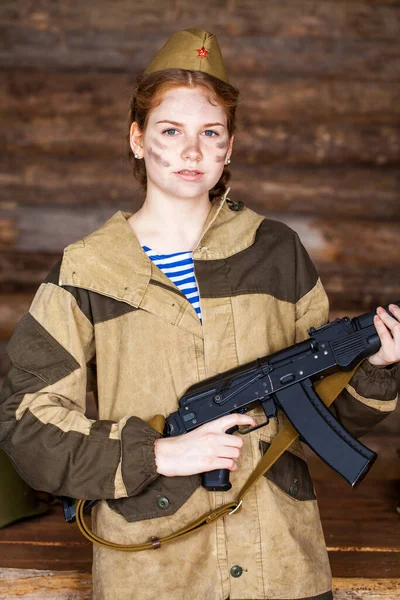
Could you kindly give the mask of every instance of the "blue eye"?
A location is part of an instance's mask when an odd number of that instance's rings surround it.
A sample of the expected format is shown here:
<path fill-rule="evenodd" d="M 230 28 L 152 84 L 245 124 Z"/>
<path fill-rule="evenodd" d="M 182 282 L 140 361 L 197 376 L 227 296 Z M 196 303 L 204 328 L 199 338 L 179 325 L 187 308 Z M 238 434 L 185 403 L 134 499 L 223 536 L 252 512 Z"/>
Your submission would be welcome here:
<path fill-rule="evenodd" d="M 218 133 L 212 130 L 207 130 L 203 133 L 205 133 L 207 137 L 214 137 L 214 135 L 216 136 L 220 135 Z M 213 135 L 207 135 L 209 134 L 215 134 Z"/>
<path fill-rule="evenodd" d="M 177 129 L 171 128 L 166 130 L 165 130 L 161 133 L 165 134 L 166 132 L 169 136 L 170 132 L 177 132 Z"/>

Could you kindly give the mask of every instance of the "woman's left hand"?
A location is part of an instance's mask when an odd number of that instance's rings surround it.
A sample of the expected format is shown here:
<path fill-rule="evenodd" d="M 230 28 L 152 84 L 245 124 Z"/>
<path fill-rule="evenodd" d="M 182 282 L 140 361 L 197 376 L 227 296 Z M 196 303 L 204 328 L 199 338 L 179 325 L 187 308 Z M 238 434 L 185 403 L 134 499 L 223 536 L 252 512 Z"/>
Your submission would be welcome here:
<path fill-rule="evenodd" d="M 374 318 L 374 323 L 381 342 L 381 347 L 377 353 L 367 358 L 372 365 L 383 367 L 400 361 L 400 308 L 390 303 L 389 308 L 395 318 L 388 314 L 386 310 L 381 307 L 377 307 L 377 314 Z"/>

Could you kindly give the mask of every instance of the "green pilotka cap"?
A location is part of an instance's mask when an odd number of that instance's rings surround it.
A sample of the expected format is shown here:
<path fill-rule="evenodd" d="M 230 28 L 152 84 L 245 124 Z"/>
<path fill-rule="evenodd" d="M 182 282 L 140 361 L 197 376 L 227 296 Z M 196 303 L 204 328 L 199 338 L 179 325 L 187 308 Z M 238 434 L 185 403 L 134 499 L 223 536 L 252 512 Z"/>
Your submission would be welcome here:
<path fill-rule="evenodd" d="M 227 83 L 229 83 L 220 48 L 217 39 L 214 34 L 200 29 L 194 28 L 180 31 L 173 34 L 149 64 L 144 73 L 146 74 L 169 68 L 178 68 L 199 71 L 207 73 Z"/>
<path fill-rule="evenodd" d="M 6 453 L 0 450 L 0 529 L 14 522 L 23 518 L 30 517 L 42 514 L 46 512 L 48 508 L 47 504 L 39 500 L 35 493 L 21 478 L 17 473 Z"/>

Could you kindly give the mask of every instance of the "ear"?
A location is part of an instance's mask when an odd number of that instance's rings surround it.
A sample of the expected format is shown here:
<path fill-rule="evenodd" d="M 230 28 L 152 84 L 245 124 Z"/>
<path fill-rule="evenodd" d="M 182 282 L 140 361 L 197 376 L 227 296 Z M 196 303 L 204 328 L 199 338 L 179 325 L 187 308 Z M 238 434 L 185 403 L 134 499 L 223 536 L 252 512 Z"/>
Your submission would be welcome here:
<path fill-rule="evenodd" d="M 232 134 L 231 138 L 230 136 L 229 144 L 226 156 L 226 160 L 230 158 L 232 153 L 233 144 L 234 138 L 234 134 Z"/>
<path fill-rule="evenodd" d="M 130 146 L 134 154 L 139 154 L 139 158 L 143 158 L 143 152 L 142 139 L 143 135 L 138 124 L 135 120 L 130 127 Z"/>

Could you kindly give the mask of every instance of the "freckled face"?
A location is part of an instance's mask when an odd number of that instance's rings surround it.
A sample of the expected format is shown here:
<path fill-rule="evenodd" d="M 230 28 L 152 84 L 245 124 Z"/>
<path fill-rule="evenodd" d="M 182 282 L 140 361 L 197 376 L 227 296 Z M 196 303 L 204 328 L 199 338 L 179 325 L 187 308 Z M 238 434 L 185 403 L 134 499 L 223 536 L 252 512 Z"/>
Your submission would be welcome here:
<path fill-rule="evenodd" d="M 215 185 L 221 176 L 226 158 L 230 155 L 233 136 L 230 141 L 227 126 L 227 118 L 223 109 L 219 104 L 211 105 L 208 91 L 201 87 L 193 88 L 180 87 L 166 91 L 159 106 L 153 109 L 150 113 L 147 126 L 142 138 L 142 143 L 147 174 L 149 190 L 153 186 L 169 194 L 180 197 L 194 197 L 205 194 Z M 194 180 L 187 181 L 176 174 L 183 170 L 198 171 L 202 174 Z"/>

